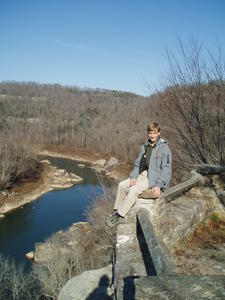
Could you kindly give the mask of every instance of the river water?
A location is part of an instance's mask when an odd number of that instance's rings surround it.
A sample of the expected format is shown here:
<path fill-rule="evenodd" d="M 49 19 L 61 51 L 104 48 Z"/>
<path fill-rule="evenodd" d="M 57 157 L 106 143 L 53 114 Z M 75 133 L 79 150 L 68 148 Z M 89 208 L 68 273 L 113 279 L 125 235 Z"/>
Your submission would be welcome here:
<path fill-rule="evenodd" d="M 29 264 L 25 258 L 25 253 L 34 250 L 34 244 L 37 242 L 42 242 L 58 230 L 65 229 L 72 225 L 73 222 L 86 221 L 86 212 L 88 207 L 90 207 L 92 202 L 96 197 L 103 196 L 103 191 L 98 179 L 94 170 L 87 165 L 84 167 L 78 167 L 79 162 L 67 159 L 61 158 L 48 157 L 52 164 L 60 168 L 66 169 L 68 172 L 72 172 L 80 176 L 85 180 L 79 184 L 75 185 L 69 189 L 48 192 L 32 203 L 27 204 L 13 212 L 8 214 L 5 218 L 0 219 L 0 254 L 11 259 L 15 260 L 16 263 L 25 263 L 29 268 Z"/>

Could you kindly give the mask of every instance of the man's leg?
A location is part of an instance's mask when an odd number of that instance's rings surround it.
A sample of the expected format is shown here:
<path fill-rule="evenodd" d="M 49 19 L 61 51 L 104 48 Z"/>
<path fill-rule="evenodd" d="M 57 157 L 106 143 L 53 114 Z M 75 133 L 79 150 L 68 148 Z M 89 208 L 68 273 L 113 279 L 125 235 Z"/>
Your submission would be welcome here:
<path fill-rule="evenodd" d="M 126 196 L 129 190 L 130 186 L 130 178 L 129 178 L 125 180 L 120 182 L 118 185 L 116 200 L 114 206 L 114 210 L 118 210 L 122 204 L 125 199 Z"/>
<path fill-rule="evenodd" d="M 130 178 L 127 179 L 123 181 L 118 184 L 117 194 L 114 206 L 114 213 L 106 218 L 106 225 L 109 227 L 115 226 L 121 216 L 117 213 L 118 210 L 121 206 L 130 188 Z"/>
<path fill-rule="evenodd" d="M 126 215 L 132 206 L 133 206 L 137 199 L 137 196 L 141 193 L 146 189 L 148 188 L 148 184 L 147 171 L 142 172 L 138 177 L 135 185 L 131 187 L 130 188 L 128 193 L 124 200 L 119 207 L 117 212 L 118 212 L 119 215 L 123 217 L 126 216 Z"/>

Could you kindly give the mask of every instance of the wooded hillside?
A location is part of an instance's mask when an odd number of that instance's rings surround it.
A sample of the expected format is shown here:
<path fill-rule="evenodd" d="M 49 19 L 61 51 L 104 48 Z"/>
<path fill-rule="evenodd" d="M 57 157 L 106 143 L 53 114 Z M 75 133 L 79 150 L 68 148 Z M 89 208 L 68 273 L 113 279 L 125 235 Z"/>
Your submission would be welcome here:
<path fill-rule="evenodd" d="M 133 160 L 141 141 L 145 141 L 145 131 L 146 125 L 154 115 L 149 104 L 149 99 L 133 94 L 115 91 L 97 90 L 81 90 L 77 88 L 71 88 L 58 85 L 40 85 L 33 83 L 2 83 L 0 86 L 1 137 L 13 140 L 25 144 L 42 144 L 49 145 L 66 144 L 82 148 L 89 148 L 119 156 L 127 161 Z"/>
<path fill-rule="evenodd" d="M 170 145 L 173 155 L 173 174 L 179 174 L 177 178 L 182 179 L 180 172 L 192 164 L 198 163 L 225 164 L 225 64 L 221 51 L 214 55 L 205 56 L 201 46 L 195 39 L 186 47 L 179 39 L 177 43 L 176 56 L 171 52 L 167 52 L 169 67 L 164 79 L 164 86 L 161 91 L 149 97 L 143 97 L 130 93 L 118 91 L 94 89 L 80 89 L 76 87 L 64 87 L 57 84 L 51 85 L 46 84 L 7 82 L 0 83 L 0 133 L 1 181 L 10 165 L 6 157 L 18 157 L 14 154 L 19 152 L 19 157 L 29 158 L 34 146 L 34 154 L 39 146 L 58 145 L 68 145 L 74 149 L 81 148 L 115 155 L 125 161 L 133 163 L 142 143 L 147 139 L 146 130 L 147 125 L 152 122 L 160 122 L 162 134 Z"/>
<path fill-rule="evenodd" d="M 162 130 L 162 135 L 169 143 L 173 153 L 173 166 L 174 172 L 179 172 L 193 163 L 215 163 L 224 164 L 225 118 L 225 88 L 224 81 L 213 81 L 207 84 L 185 84 L 168 87 L 163 91 L 149 97 L 142 97 L 134 94 L 116 91 L 100 90 L 85 90 L 57 85 L 41 85 L 34 83 L 23 83 L 9 82 L 0 84 L 0 116 L 1 158 L 11 157 L 11 163 L 5 167 L 12 168 L 12 162 L 15 167 L 21 156 L 31 162 L 38 147 L 52 145 L 68 145 L 74 149 L 81 148 L 110 154 L 119 157 L 123 160 L 132 163 L 136 157 L 141 145 L 147 138 L 146 127 L 149 122 L 160 122 Z"/>

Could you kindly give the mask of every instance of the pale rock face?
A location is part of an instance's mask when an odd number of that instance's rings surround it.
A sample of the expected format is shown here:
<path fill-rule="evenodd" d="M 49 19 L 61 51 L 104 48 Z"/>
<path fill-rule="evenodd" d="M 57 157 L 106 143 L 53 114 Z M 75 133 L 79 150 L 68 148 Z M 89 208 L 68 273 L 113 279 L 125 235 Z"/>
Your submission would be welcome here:
<path fill-rule="evenodd" d="M 52 181 L 51 187 L 55 189 L 69 188 L 73 186 L 76 183 L 78 183 L 82 181 L 83 179 L 75 174 L 66 172 L 64 169 L 56 169 L 54 173 L 54 177 Z"/>
<path fill-rule="evenodd" d="M 95 270 L 86 271 L 74 277 L 65 284 L 61 291 L 59 295 L 58 300 L 85 300 L 92 299 L 92 300 L 96 299 L 108 300 L 113 298 L 110 295 L 110 287 L 112 279 L 112 266 L 110 265 L 107 267 Z"/>
<path fill-rule="evenodd" d="M 105 159 L 101 159 L 99 160 L 98 160 L 94 162 L 94 166 L 99 167 L 104 167 L 106 163 L 106 160 Z"/>
<path fill-rule="evenodd" d="M 118 247 L 122 245 L 120 244 L 124 244 L 129 242 L 130 238 L 128 235 L 120 235 L 117 239 L 117 245 L 116 246 Z"/>
<path fill-rule="evenodd" d="M 113 170 L 114 168 L 115 170 L 115 166 L 116 167 L 118 163 L 118 159 L 114 157 L 113 158 L 112 156 L 106 164 L 106 169 L 109 171 Z"/>
<path fill-rule="evenodd" d="M 83 168 L 86 166 L 83 164 L 78 164 L 78 167 Z"/>
<path fill-rule="evenodd" d="M 51 165 L 50 161 L 46 159 L 44 160 L 41 161 L 41 162 L 46 164 Z"/>
<path fill-rule="evenodd" d="M 29 251 L 31 252 L 26 253 L 25 256 L 28 260 L 33 260 L 34 256 L 34 251 Z"/>

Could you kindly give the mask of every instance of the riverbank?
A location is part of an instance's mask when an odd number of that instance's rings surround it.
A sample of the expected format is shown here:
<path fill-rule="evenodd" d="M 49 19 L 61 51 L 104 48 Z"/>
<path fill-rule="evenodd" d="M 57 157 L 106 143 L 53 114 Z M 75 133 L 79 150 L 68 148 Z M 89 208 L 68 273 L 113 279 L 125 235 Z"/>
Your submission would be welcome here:
<path fill-rule="evenodd" d="M 65 158 L 82 162 L 88 164 L 98 172 L 103 171 L 106 175 L 110 177 L 117 182 L 124 178 L 127 178 L 132 169 L 131 165 L 125 162 L 113 157 L 108 154 L 95 152 L 93 150 L 83 149 L 74 149 L 68 146 L 60 145 L 55 146 L 48 146 L 39 151 L 39 155 L 56 157 Z M 114 162 L 111 163 L 112 159 L 115 159 Z"/>
<path fill-rule="evenodd" d="M 82 181 L 82 178 L 74 174 L 66 172 L 64 169 L 59 169 L 51 165 L 48 160 L 41 161 L 42 170 L 40 176 L 37 180 L 30 182 L 28 181 L 21 184 L 17 185 L 10 191 L 5 191 L 0 194 L 0 215 L 2 218 L 6 214 L 20 207 L 37 199 L 44 194 L 50 191 L 57 189 L 64 189 L 69 188 L 74 185 Z"/>
<path fill-rule="evenodd" d="M 17 185 L 9 191 L 0 192 L 0 218 L 4 217 L 4 215 L 26 204 L 35 200 L 44 194 L 55 189 L 63 189 L 68 188 L 82 180 L 80 177 L 74 174 L 68 173 L 64 170 L 57 169 L 56 167 L 51 166 L 48 161 L 43 161 L 42 164 L 43 169 L 40 178 L 36 179 L 35 181 L 27 182 Z M 122 179 L 127 177 L 131 169 L 130 165 L 106 154 L 99 153 L 88 150 L 78 149 L 73 149 L 62 145 L 57 146 L 49 146 L 39 151 L 39 155 L 65 158 L 82 162 L 91 166 L 97 172 L 104 172 L 105 174 L 116 182 L 120 181 Z"/>

